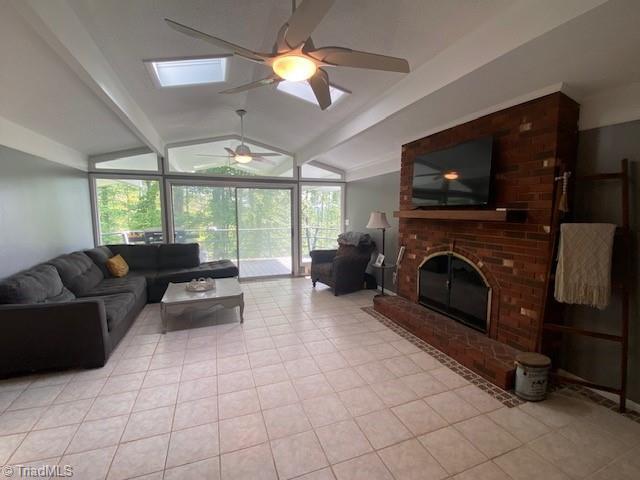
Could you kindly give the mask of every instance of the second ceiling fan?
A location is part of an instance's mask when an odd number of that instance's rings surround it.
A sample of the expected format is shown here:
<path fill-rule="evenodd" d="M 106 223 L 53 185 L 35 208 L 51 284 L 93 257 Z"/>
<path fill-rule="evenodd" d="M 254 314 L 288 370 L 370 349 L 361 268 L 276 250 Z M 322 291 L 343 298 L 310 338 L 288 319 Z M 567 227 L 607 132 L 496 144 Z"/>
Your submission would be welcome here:
<path fill-rule="evenodd" d="M 267 85 L 276 84 L 284 80 L 291 81 L 307 81 L 313 91 L 319 106 L 323 111 L 331 105 L 330 84 L 326 67 L 350 67 L 407 73 L 411 70 L 406 59 L 382 55 L 334 46 L 315 48 L 310 36 L 332 6 L 336 0 L 304 0 L 296 9 L 296 0 L 292 0 L 293 13 L 280 29 L 271 53 L 261 53 L 250 50 L 169 19 L 164 19 L 170 27 L 191 37 L 203 40 L 231 51 L 236 55 L 248 60 L 271 67 L 274 73 L 264 78 L 220 93 L 236 93 Z"/>

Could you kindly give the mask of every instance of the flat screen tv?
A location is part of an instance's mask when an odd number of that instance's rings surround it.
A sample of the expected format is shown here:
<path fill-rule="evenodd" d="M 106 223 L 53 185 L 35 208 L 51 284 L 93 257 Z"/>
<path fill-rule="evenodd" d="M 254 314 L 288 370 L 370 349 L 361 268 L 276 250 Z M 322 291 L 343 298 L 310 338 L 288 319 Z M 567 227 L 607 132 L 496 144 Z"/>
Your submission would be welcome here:
<path fill-rule="evenodd" d="M 493 137 L 486 137 L 462 143 L 450 148 L 421 155 L 417 155 L 414 162 L 412 203 L 416 207 L 431 207 L 488 206 L 490 197 L 491 175 L 493 144 Z"/>

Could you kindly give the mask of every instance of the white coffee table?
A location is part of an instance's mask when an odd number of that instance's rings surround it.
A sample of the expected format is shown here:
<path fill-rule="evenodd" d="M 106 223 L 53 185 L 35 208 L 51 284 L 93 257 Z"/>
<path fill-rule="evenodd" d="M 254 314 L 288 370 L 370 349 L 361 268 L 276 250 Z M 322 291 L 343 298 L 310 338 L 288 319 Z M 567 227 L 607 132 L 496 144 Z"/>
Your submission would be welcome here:
<path fill-rule="evenodd" d="M 243 323 L 244 301 L 244 295 L 237 278 L 222 278 L 220 279 L 215 279 L 216 288 L 210 291 L 204 292 L 191 292 L 186 290 L 187 283 L 170 283 L 161 301 L 161 315 L 163 327 L 163 333 L 167 332 L 168 317 L 172 310 L 192 308 L 200 310 L 208 310 L 218 306 L 226 308 L 232 308 L 239 307 L 240 315 L 240 323 Z"/>

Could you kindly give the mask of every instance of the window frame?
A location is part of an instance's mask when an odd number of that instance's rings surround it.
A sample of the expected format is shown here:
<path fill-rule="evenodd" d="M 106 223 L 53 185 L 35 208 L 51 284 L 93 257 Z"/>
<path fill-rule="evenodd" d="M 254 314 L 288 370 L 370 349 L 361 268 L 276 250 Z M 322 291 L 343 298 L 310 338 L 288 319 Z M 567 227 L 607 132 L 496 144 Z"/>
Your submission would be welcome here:
<path fill-rule="evenodd" d="M 299 179 L 299 169 L 296 160 L 295 155 L 284 150 L 259 142 L 247 137 L 244 138 L 245 142 L 249 143 L 258 147 L 270 150 L 270 151 L 291 157 L 292 161 L 292 177 L 268 176 L 251 176 L 213 175 L 205 173 L 189 172 L 179 172 L 171 170 L 169 159 L 169 150 L 172 148 L 196 145 L 229 140 L 234 140 L 241 141 L 241 135 L 232 134 L 228 135 L 167 144 L 164 151 L 163 164 L 165 175 L 169 177 L 187 177 L 228 181 L 230 178 L 232 182 L 237 180 L 246 181 L 272 181 L 297 182 Z"/>
<path fill-rule="evenodd" d="M 143 63 L 155 87 L 159 89 L 172 89 L 188 87 L 191 88 L 206 87 L 210 87 L 213 85 L 217 85 L 228 82 L 229 76 L 229 63 L 227 60 L 225 67 L 225 75 L 223 80 L 216 82 L 211 82 L 190 84 L 172 85 L 163 86 L 160 82 L 160 80 L 156 74 L 153 63 L 170 62 L 174 62 L 194 60 L 221 59 L 228 59 L 234 55 L 232 54 L 214 54 L 212 55 L 208 55 L 186 56 L 176 57 L 156 58 L 144 59 Z"/>
<path fill-rule="evenodd" d="M 128 174 L 147 175 L 162 174 L 162 164 L 160 155 L 159 155 L 148 148 L 141 147 L 143 148 L 137 148 L 124 150 L 97 155 L 89 156 L 89 172 L 102 175 L 103 174 L 123 173 Z M 98 169 L 96 165 L 101 163 L 142 154 L 155 154 L 156 158 L 156 170 L 115 169 Z"/>
<path fill-rule="evenodd" d="M 111 179 L 118 180 L 122 179 L 137 180 L 147 180 L 158 181 L 159 185 L 160 201 L 161 226 L 162 230 L 164 243 L 168 243 L 167 218 L 166 205 L 166 193 L 162 175 L 139 175 L 135 174 L 129 175 L 122 173 L 114 174 L 90 173 L 89 178 L 91 209 L 93 224 L 94 245 L 98 246 L 102 245 L 99 212 L 97 189 L 97 180 L 102 179 Z"/>
<path fill-rule="evenodd" d="M 299 171 L 298 177 L 301 182 L 323 182 L 342 183 L 346 182 L 345 178 L 345 174 L 344 170 L 323 163 L 315 160 L 312 160 L 298 167 Z M 302 167 L 307 164 L 340 175 L 340 179 L 323 179 L 307 177 L 303 177 L 302 172 Z"/>

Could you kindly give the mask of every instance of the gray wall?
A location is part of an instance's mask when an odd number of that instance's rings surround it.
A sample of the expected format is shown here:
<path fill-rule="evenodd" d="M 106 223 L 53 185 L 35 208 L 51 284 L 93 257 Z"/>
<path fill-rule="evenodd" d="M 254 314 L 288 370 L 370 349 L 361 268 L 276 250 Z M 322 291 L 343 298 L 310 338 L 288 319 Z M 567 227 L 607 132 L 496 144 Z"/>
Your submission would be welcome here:
<path fill-rule="evenodd" d="M 388 262 L 395 263 L 398 249 L 398 219 L 393 217 L 393 212 L 399 209 L 400 172 L 395 172 L 387 174 L 346 183 L 346 218 L 350 221 L 345 230 L 369 233 L 375 240 L 380 251 L 382 246 L 382 235 L 380 230 L 369 230 L 365 228 L 372 210 L 380 210 L 385 212 L 392 227 L 385 232 L 385 255 Z M 396 290 L 392 282 L 393 272 L 388 270 L 385 279 L 385 289 Z"/>
<path fill-rule="evenodd" d="M 594 129 L 580 132 L 577 171 L 577 175 L 620 171 L 621 158 L 629 158 L 631 170 L 631 225 L 633 238 L 631 251 L 625 255 L 633 269 L 633 279 L 631 283 L 631 327 L 629 365 L 629 397 L 640 404 L 640 326 L 638 320 L 638 219 L 639 205 L 637 176 L 640 159 L 640 120 L 617 125 Z M 595 382 L 617 386 L 619 377 L 620 347 L 616 343 L 588 338 L 567 337 L 564 348 L 565 369 L 572 373 Z M 576 184 L 574 215 L 577 221 L 616 223 L 621 222 L 620 182 L 607 181 L 590 184 Z M 574 306 L 568 308 L 567 315 L 572 324 L 582 327 L 615 334 L 620 333 L 620 295 L 614 293 L 611 305 L 604 311 L 586 307 Z"/>
<path fill-rule="evenodd" d="M 93 241 L 90 202 L 87 174 L 71 168 L 62 166 L 40 158 L 0 145 L 0 278 L 72 250 L 93 247 Z"/>

